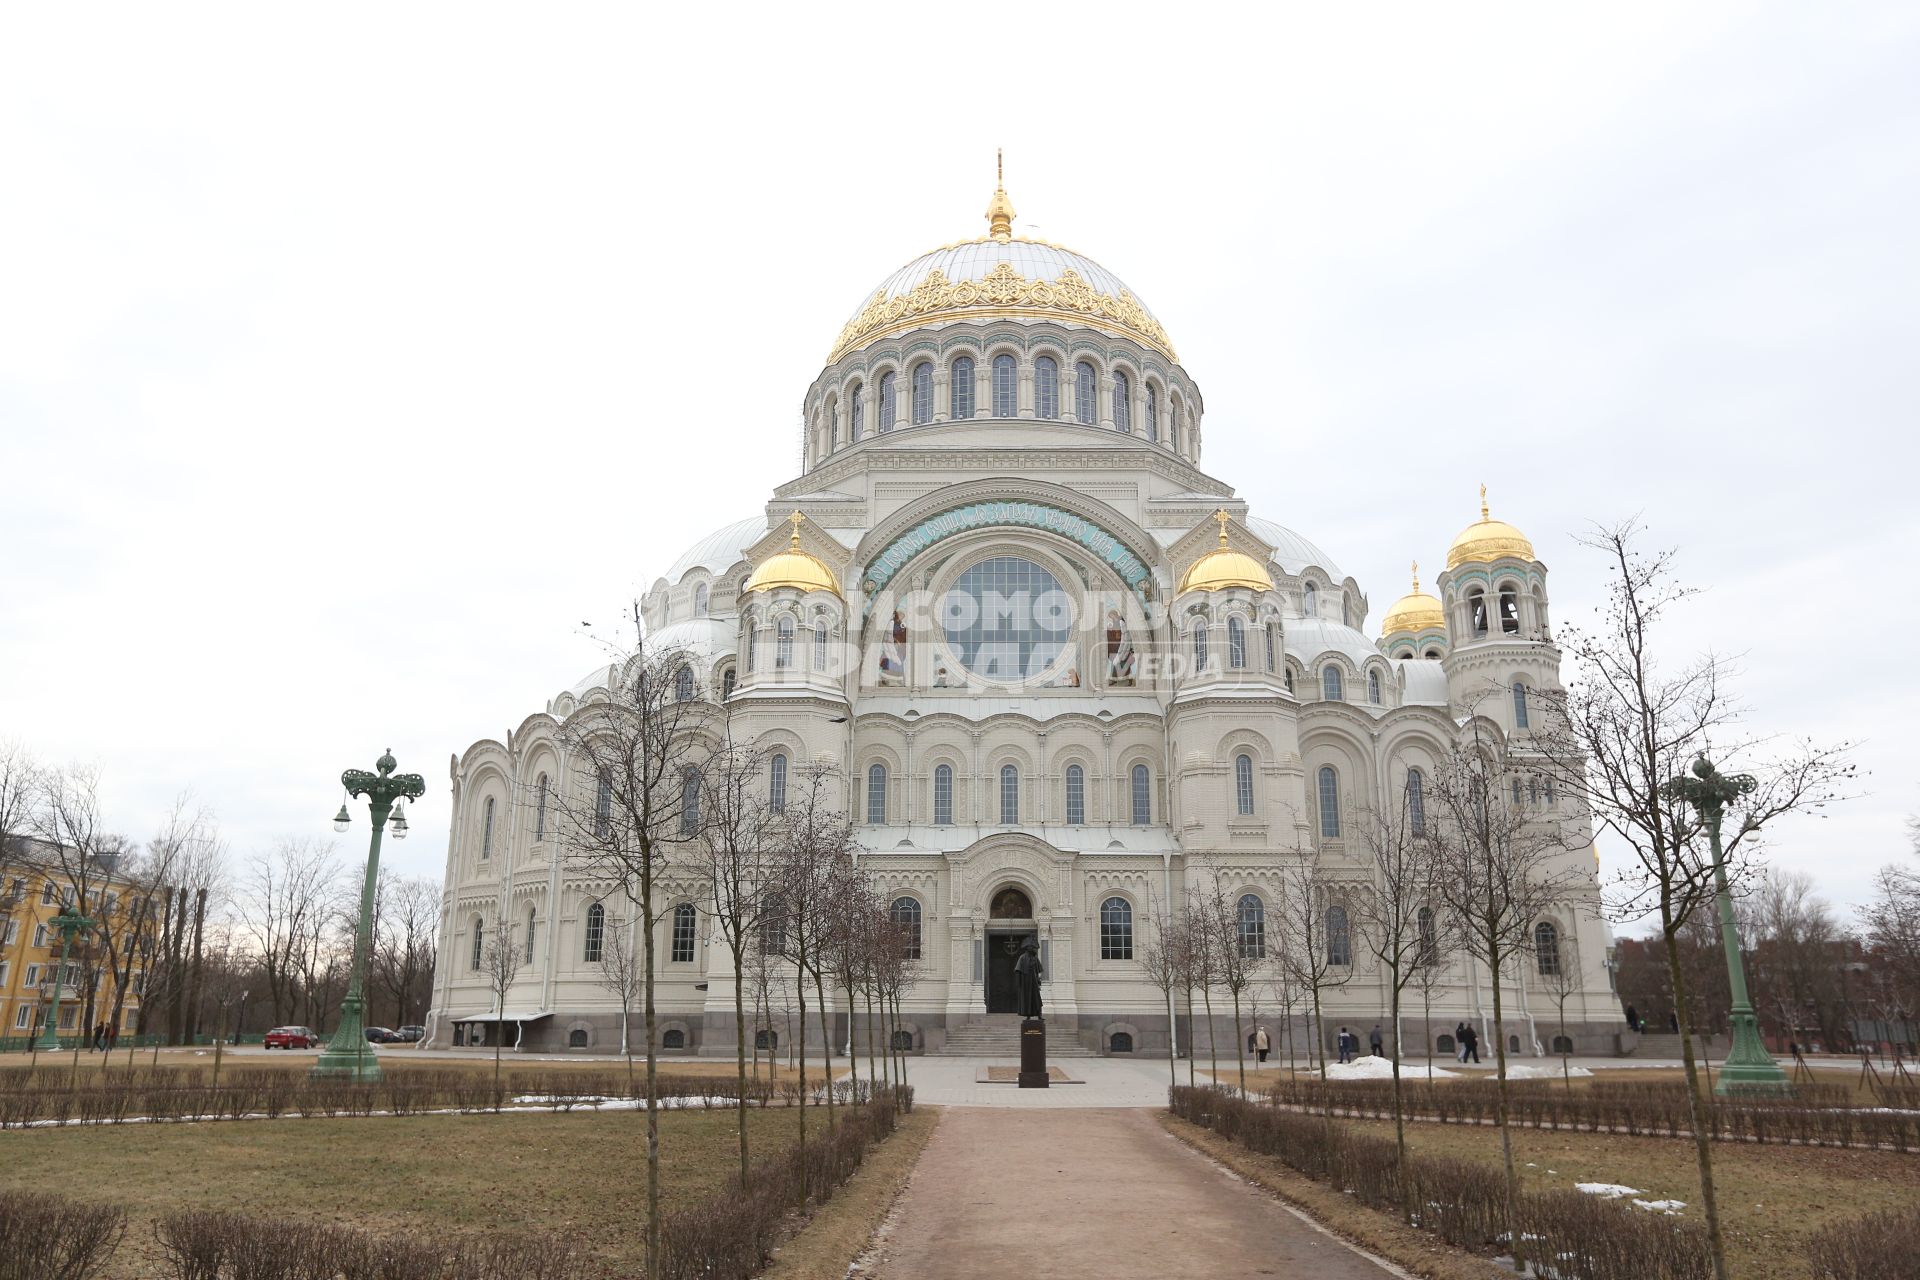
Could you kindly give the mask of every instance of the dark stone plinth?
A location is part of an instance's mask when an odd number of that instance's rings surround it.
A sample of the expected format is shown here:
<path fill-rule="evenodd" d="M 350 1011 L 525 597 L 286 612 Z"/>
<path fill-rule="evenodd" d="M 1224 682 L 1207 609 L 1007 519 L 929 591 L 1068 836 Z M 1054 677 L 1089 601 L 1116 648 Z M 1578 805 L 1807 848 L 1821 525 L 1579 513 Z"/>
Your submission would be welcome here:
<path fill-rule="evenodd" d="M 1046 1059 L 1046 1038 L 1045 1023 L 1040 1017 L 1023 1019 L 1020 1029 L 1021 1067 L 1018 1080 L 1019 1088 L 1049 1088 L 1049 1075 Z"/>

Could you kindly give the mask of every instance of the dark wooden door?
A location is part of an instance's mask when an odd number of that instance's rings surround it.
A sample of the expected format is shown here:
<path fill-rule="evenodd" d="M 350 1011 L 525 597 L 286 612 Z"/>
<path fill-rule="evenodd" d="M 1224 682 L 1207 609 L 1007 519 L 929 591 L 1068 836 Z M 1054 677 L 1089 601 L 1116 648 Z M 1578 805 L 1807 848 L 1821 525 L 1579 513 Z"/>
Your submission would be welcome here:
<path fill-rule="evenodd" d="M 1030 934 L 994 933 L 987 936 L 986 1008 L 988 1013 L 1017 1013 L 1018 1007 L 1015 967 L 1021 945 Z"/>

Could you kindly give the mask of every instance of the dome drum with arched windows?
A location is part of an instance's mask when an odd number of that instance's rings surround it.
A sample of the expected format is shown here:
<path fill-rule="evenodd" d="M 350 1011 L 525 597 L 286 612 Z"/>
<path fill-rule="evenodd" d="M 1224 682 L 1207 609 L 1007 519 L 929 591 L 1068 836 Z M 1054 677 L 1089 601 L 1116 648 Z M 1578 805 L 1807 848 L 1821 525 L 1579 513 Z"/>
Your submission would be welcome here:
<path fill-rule="evenodd" d="M 1248 496 L 1200 468 L 1198 388 L 1140 293 L 1089 257 L 1020 236 L 1003 183 L 989 202 L 987 235 L 925 254 L 868 291 L 803 400 L 801 470 L 755 516 L 677 539 L 688 548 L 642 596 L 646 661 L 662 661 L 691 742 L 749 753 L 766 813 L 787 816 L 804 795 L 847 817 L 873 899 L 916 959 L 900 1008 L 909 1052 L 1013 1054 L 1004 1019 L 1011 961 L 1029 941 L 1042 952 L 1051 1052 L 1157 1054 L 1235 1035 L 1231 1020 L 1169 1015 L 1143 964 L 1160 911 L 1223 902 L 1244 957 L 1266 959 L 1301 863 L 1351 868 L 1381 799 L 1403 794 L 1425 823 L 1440 820 L 1426 788 L 1472 723 L 1523 736 L 1533 700 L 1558 680 L 1558 656 L 1545 637 L 1545 574 L 1523 534 L 1486 513 L 1455 541 L 1433 592 L 1418 585 L 1386 609 L 1374 640 L 1363 586 L 1310 539 L 1251 512 Z M 533 1011 L 514 1033 L 528 1052 L 620 1043 L 620 1009 L 595 974 L 629 919 L 618 890 L 568 852 L 570 819 L 593 821 L 607 785 L 586 772 L 573 733 L 633 687 L 633 666 L 590 654 L 593 671 L 501 737 L 476 742 L 455 760 L 448 885 L 429 1046 L 472 1043 L 496 1004 L 469 957 L 503 919 L 530 955 L 506 1007 Z M 655 1000 L 675 1053 L 731 1055 L 735 1034 L 728 949 L 709 945 L 712 886 L 677 864 L 661 888 Z M 1554 962 L 1581 976 L 1567 1022 L 1582 1052 L 1611 1051 L 1616 1018 L 1598 913 L 1574 902 L 1552 928 Z M 1334 899 L 1319 922 L 1329 964 L 1346 971 L 1327 997 L 1326 1022 L 1371 1022 L 1385 997 L 1353 936 L 1352 902 Z M 1443 959 L 1429 1027 L 1408 1019 L 1406 1034 L 1429 1042 L 1485 1007 L 1485 976 Z M 668 780 L 682 814 L 700 812 L 708 795 L 699 759 Z M 865 1024 L 829 991 L 830 1042 L 864 1051 Z M 1539 973 L 1514 976 L 1509 1007 L 1540 1007 Z M 1533 791 L 1521 797 L 1581 826 L 1566 797 Z M 769 1047 L 792 1030 L 762 1017 L 744 1031 Z M 1339 500 L 1328 486 L 1288 492 L 1304 510 Z M 1262 1013 L 1275 1043 L 1288 1029 Z M 776 448 L 780 423 L 755 439 Z"/>

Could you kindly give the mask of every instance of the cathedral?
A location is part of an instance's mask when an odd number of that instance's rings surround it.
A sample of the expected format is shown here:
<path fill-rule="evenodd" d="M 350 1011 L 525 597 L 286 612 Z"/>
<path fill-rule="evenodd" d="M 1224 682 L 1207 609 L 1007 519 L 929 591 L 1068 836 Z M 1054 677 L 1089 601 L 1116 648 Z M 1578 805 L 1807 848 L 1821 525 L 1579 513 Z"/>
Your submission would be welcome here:
<path fill-rule="evenodd" d="M 1202 887 L 1236 904 L 1241 947 L 1256 960 L 1278 950 L 1283 897 L 1303 866 L 1333 881 L 1318 939 L 1335 974 L 1320 1035 L 1387 1022 L 1387 985 L 1355 933 L 1337 886 L 1365 875 L 1359 825 L 1388 808 L 1423 822 L 1421 787 L 1469 730 L 1526 745 L 1530 701 L 1559 685 L 1545 568 L 1525 535 L 1487 510 L 1453 537 L 1430 593 L 1416 579 L 1370 632 L 1363 588 L 1312 540 L 1258 513 L 1202 465 L 1206 402 L 1159 317 L 1115 273 L 1060 245 L 1019 235 L 1004 184 L 989 202 L 986 234 L 917 256 L 861 298 L 803 397 L 803 468 L 757 511 L 706 535 L 667 566 L 642 599 L 647 649 L 683 654 L 680 694 L 724 705 L 732 734 L 767 751 L 770 795 L 802 768 L 829 770 L 858 831 L 859 865 L 917 947 L 917 974 L 902 1008 L 912 1052 L 1012 1052 L 1013 962 L 1029 939 L 1039 944 L 1051 1045 L 1058 1052 L 1151 1056 L 1234 1035 L 1220 997 L 1211 1029 L 1150 982 L 1142 959 L 1156 928 Z M 452 761 L 452 824 L 429 1044 L 511 1043 L 528 1051 L 618 1052 L 622 1005 L 598 975 L 605 931 L 626 900 L 572 867 L 545 814 L 551 787 L 582 785 L 561 729 L 619 676 L 603 665 L 504 736 L 475 743 Z M 1533 951 L 1498 979 L 1464 955 L 1448 955 L 1427 1016 L 1412 993 L 1397 1032 L 1405 1056 L 1451 1051 L 1459 1022 L 1487 1028 L 1497 979 L 1513 1051 L 1552 1052 L 1563 1030 L 1579 1053 L 1617 1053 L 1621 1023 L 1588 826 L 1550 787 L 1525 796 L 1578 834 L 1561 856 L 1583 889 L 1533 928 Z M 656 937 L 659 1050 L 732 1055 L 734 975 L 697 879 L 673 878 Z M 503 920 L 525 954 L 510 995 L 498 1008 L 481 966 L 482 939 Z M 1262 1020 L 1280 1041 L 1278 966 L 1257 973 Z M 1295 992 L 1291 1030 L 1311 1035 Z"/>

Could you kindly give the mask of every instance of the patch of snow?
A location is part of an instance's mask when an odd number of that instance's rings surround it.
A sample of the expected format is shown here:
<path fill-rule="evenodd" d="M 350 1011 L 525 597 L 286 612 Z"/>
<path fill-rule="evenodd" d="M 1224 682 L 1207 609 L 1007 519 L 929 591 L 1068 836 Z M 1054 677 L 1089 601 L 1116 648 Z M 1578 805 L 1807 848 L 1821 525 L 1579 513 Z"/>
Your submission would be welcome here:
<path fill-rule="evenodd" d="M 1507 1073 L 1509 1079 L 1531 1080 L 1536 1079 L 1561 1079 L 1563 1074 L 1559 1068 L 1549 1068 L 1521 1064 L 1509 1067 Z M 1594 1074 L 1591 1070 L 1581 1067 L 1569 1067 L 1565 1073 L 1568 1078 L 1589 1078 Z"/>
<path fill-rule="evenodd" d="M 1584 1193 L 1596 1195 L 1611 1199 L 1641 1194 L 1639 1189 L 1619 1184 L 1596 1182 L 1574 1184 L 1577 1190 Z"/>
<path fill-rule="evenodd" d="M 1327 1064 L 1326 1071 L 1328 1080 L 1368 1080 L 1391 1079 L 1393 1072 L 1392 1061 L 1384 1057 L 1364 1057 L 1347 1064 L 1335 1063 Z M 1417 1066 L 1403 1063 L 1401 1069 L 1402 1079 L 1408 1081 L 1426 1079 L 1425 1065 Z M 1459 1074 L 1434 1067 L 1431 1076 L 1436 1079 L 1453 1078 Z"/>
<path fill-rule="evenodd" d="M 1664 1213 L 1668 1216 L 1678 1216 L 1680 1210 L 1685 1208 L 1686 1202 L 1672 1199 L 1664 1200 L 1649 1201 L 1636 1198 L 1633 1202 L 1636 1206 L 1651 1211 Z"/>

